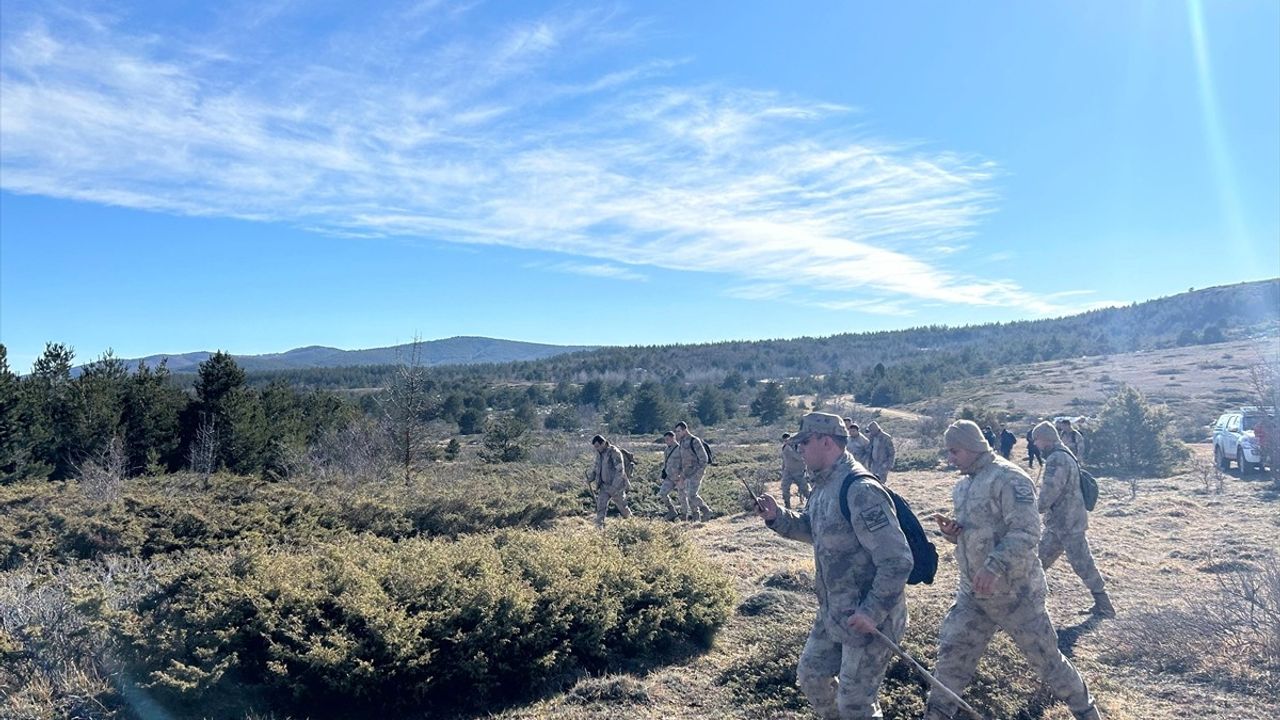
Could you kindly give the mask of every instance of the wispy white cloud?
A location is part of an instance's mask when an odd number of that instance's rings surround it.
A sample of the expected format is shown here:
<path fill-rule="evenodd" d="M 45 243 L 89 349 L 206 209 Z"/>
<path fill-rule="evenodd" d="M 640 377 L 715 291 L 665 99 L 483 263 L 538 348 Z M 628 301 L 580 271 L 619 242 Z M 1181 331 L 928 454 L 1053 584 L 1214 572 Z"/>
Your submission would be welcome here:
<path fill-rule="evenodd" d="M 646 275 L 620 266 L 606 263 L 595 263 L 591 264 L 572 262 L 548 264 L 545 268 L 553 271 L 594 277 L 643 282 L 649 279 Z"/>
<path fill-rule="evenodd" d="M 335 25 L 351 30 L 309 37 L 289 32 L 302 10 L 289 3 L 253 7 L 250 37 L 227 22 L 206 33 L 131 25 L 120 18 L 13 4 L 0 35 L 0 184 L 5 190 L 179 213 L 281 221 L 346 236 L 420 236 L 452 243 L 497 245 L 563 253 L 580 259 L 550 269 L 632 280 L 644 279 L 639 267 L 722 273 L 738 280 L 729 295 L 769 299 L 787 294 L 796 302 L 870 312 L 908 312 L 910 302 L 1003 306 L 1049 315 L 1061 306 L 1009 281 L 973 277 L 931 262 L 966 252 L 965 241 L 995 204 L 998 167 L 985 159 L 864 136 L 851 122 L 858 110 L 763 90 L 678 83 L 671 75 L 683 60 L 616 61 L 602 49 L 642 38 L 646 23 L 603 11 L 553 14 L 485 31 L 462 9 L 426 1 L 391 16 Z M 627 256 L 627 269 L 607 261 Z"/>
<path fill-rule="evenodd" d="M 724 295 L 733 298 L 747 300 L 776 300 L 790 295 L 790 290 L 787 286 L 775 283 L 757 283 L 732 287 L 725 290 Z"/>

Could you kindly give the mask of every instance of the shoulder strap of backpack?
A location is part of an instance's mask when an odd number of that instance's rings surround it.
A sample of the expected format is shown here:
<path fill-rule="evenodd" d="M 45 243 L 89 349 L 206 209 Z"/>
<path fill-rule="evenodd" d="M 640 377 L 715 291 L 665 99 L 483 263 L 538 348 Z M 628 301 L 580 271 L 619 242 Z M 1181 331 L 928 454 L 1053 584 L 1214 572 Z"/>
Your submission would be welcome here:
<path fill-rule="evenodd" d="M 868 472 L 864 473 L 856 473 L 852 472 L 843 479 L 840 494 L 840 508 L 843 516 L 847 522 L 852 522 L 851 513 L 848 502 L 848 491 L 852 487 L 853 483 L 860 479 L 867 479 L 876 480 L 878 486 L 879 480 L 878 476 Z M 889 501 L 891 506 L 894 506 L 892 497 L 888 495 L 888 491 L 881 486 L 881 490 Z"/>
<path fill-rule="evenodd" d="M 1046 458 L 1058 452 L 1062 452 L 1068 455 L 1072 460 L 1076 462 L 1077 467 L 1081 467 L 1079 461 L 1071 451 L 1070 449 L 1064 446 L 1060 446 L 1051 451 Z"/>

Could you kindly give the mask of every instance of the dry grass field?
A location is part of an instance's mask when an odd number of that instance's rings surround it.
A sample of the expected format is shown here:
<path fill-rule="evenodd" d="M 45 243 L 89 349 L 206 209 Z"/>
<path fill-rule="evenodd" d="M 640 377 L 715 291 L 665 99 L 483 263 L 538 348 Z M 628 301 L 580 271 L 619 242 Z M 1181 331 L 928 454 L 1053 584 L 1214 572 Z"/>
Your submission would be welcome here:
<path fill-rule="evenodd" d="M 933 399 L 919 405 L 957 406 L 965 403 L 1000 410 L 1019 410 L 1029 417 L 1044 418 L 1060 415 L 1091 415 L 1124 383 L 1140 389 L 1149 401 L 1167 405 L 1179 419 L 1178 430 L 1187 439 L 1207 439 L 1207 426 L 1229 407 L 1253 403 L 1251 369 L 1264 360 L 1275 363 L 1280 355 L 1280 338 L 1270 336 L 1251 340 L 1029 364 L 997 369 L 987 376 L 948 384 L 941 399 Z"/>

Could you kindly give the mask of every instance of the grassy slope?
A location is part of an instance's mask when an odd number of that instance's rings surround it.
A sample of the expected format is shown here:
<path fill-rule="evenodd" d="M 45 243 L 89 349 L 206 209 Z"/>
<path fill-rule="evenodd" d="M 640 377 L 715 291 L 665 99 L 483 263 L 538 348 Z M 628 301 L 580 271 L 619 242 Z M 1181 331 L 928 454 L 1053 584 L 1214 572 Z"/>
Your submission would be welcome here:
<path fill-rule="evenodd" d="M 1262 339 L 1038 363 L 998 369 L 985 378 L 972 378 L 946 386 L 942 399 L 944 405 L 974 404 L 1002 410 L 1012 405 L 1036 418 L 1060 415 L 1089 415 L 1095 413 L 1120 383 L 1138 387 L 1150 401 L 1166 404 L 1185 423 L 1204 426 L 1215 421 L 1220 413 L 1239 404 L 1252 404 L 1250 370 L 1263 357 L 1275 362 L 1280 349 L 1280 339 L 1272 336 Z M 936 399 L 921 404 L 938 404 Z"/>

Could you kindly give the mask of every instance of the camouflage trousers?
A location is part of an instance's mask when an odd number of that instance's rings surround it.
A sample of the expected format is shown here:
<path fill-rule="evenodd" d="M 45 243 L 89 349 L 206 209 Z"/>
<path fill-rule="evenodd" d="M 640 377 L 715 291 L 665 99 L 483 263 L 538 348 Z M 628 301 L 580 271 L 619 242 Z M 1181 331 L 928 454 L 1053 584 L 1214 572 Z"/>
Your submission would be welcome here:
<path fill-rule="evenodd" d="M 810 489 L 803 472 L 784 474 L 781 483 L 781 492 L 785 507 L 790 508 L 791 498 L 791 487 L 794 485 L 801 499 L 807 501 L 810 494 Z"/>
<path fill-rule="evenodd" d="M 711 509 L 699 494 L 700 487 L 705 473 L 705 467 L 694 472 L 691 476 L 685 476 L 685 486 L 681 499 L 685 517 L 692 519 L 694 512 L 711 513 Z"/>
<path fill-rule="evenodd" d="M 610 487 L 600 487 L 597 496 L 597 508 L 594 522 L 597 527 L 602 528 L 608 511 L 608 506 L 611 500 L 624 518 L 629 518 L 632 514 L 627 504 L 626 483 Z"/>
<path fill-rule="evenodd" d="M 1071 567 L 1092 593 L 1100 593 L 1105 591 L 1105 582 L 1097 568 L 1085 533 L 1060 534 L 1047 528 L 1042 535 L 1039 547 L 1039 558 L 1043 568 L 1047 570 L 1064 552 Z"/>
<path fill-rule="evenodd" d="M 883 717 L 878 701 L 879 690 L 893 651 L 875 636 L 851 631 L 842 641 L 834 639 L 821 618 L 825 610 L 821 609 L 804 647 L 797 666 L 798 684 L 818 717 L 824 720 L 861 720 Z M 880 630 L 896 642 L 900 641 L 905 632 L 908 617 L 903 604 L 880 626 Z"/>
<path fill-rule="evenodd" d="M 868 468 L 873 474 L 875 474 L 882 484 L 887 485 L 889 480 L 890 468 L 888 467 L 882 467 L 877 470 L 876 469 Z"/>
<path fill-rule="evenodd" d="M 1053 694 L 1065 702 L 1074 713 L 1085 713 L 1093 707 L 1093 701 L 1080 674 L 1058 648 L 1056 633 L 1044 605 L 1043 588 L 1024 588 L 1022 592 L 979 599 L 970 592 L 960 592 L 941 624 L 935 677 L 960 696 L 973 676 L 980 659 L 997 628 L 1004 630 L 1016 644 L 1029 665 Z M 954 717 L 956 704 L 932 689 L 929 694 L 927 718 Z"/>
<path fill-rule="evenodd" d="M 683 503 L 684 488 L 673 478 L 668 477 L 662 481 L 658 491 L 659 496 L 665 504 L 668 510 L 672 513 L 678 513 L 677 507 L 670 497 L 674 491 Z"/>

